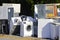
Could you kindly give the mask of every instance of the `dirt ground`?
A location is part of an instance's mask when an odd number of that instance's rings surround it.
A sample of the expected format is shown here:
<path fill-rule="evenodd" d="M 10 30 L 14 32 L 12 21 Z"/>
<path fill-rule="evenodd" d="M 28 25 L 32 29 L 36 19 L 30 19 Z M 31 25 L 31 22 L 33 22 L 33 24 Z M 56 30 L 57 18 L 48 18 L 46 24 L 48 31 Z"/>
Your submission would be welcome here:
<path fill-rule="evenodd" d="M 0 34 L 0 40 L 41 40 L 39 38 L 29 37 L 22 37 L 10 35 Z"/>
<path fill-rule="evenodd" d="M 0 40 L 51 40 L 49 39 L 44 39 L 32 37 L 24 37 L 16 36 L 12 35 L 0 34 Z"/>

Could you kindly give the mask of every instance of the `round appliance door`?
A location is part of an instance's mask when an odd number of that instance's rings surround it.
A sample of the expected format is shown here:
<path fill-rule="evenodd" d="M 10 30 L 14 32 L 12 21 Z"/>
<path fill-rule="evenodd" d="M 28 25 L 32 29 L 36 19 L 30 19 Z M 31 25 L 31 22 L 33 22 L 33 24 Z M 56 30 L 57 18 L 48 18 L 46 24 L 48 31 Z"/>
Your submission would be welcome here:
<path fill-rule="evenodd" d="M 31 31 L 32 27 L 31 29 L 31 25 L 28 25 L 26 29 L 27 31 Z"/>

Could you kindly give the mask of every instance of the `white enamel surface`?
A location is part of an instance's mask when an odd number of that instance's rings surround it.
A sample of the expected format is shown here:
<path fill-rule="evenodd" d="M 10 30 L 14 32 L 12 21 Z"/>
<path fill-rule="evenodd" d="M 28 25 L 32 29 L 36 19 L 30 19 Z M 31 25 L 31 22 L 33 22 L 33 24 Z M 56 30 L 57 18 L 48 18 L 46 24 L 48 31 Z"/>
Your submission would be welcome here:
<path fill-rule="evenodd" d="M 23 22 L 22 21 L 21 28 L 20 35 L 24 37 L 31 36 L 32 36 L 33 32 L 33 22 L 24 21 L 24 22 Z M 27 30 L 27 26 L 30 25 L 31 25 L 31 30 L 29 31 Z M 25 22 L 26 22 L 26 24 L 23 23 Z"/>
<path fill-rule="evenodd" d="M 8 3 L 3 3 L 3 6 L 13 7 L 14 9 L 14 13 L 20 13 L 21 9 L 20 11 L 21 8 L 21 5 L 20 4 L 16 4 Z"/>
<path fill-rule="evenodd" d="M 12 17 L 12 21 L 13 25 L 21 25 L 17 23 L 21 22 L 22 22 L 22 21 L 20 17 Z M 14 20 L 16 19 L 18 19 L 16 23 Z"/>
<path fill-rule="evenodd" d="M 50 38 L 54 39 L 56 36 L 56 26 L 50 23 L 54 21 L 51 19 L 38 19 L 38 38 Z"/>

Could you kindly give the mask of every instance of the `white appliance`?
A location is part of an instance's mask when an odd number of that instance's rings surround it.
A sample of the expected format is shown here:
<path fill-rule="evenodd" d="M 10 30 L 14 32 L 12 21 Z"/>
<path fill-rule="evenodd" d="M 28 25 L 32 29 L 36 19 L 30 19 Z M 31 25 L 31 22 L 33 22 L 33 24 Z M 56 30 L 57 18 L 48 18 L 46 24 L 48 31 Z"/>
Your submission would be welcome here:
<path fill-rule="evenodd" d="M 58 26 L 55 25 L 57 24 L 50 24 L 51 29 L 50 27 L 51 33 L 51 39 L 56 39 L 58 35 Z"/>
<path fill-rule="evenodd" d="M 10 20 L 11 18 L 12 16 L 13 18 L 14 8 L 12 7 L 0 6 L 0 19 L 3 20 L 5 19 Z"/>
<path fill-rule="evenodd" d="M 33 23 L 34 19 L 32 17 L 24 15 L 19 16 L 21 17 L 22 21 L 32 21 Z"/>
<path fill-rule="evenodd" d="M 20 13 L 21 11 L 20 12 L 21 8 L 21 4 L 17 4 L 13 3 L 15 4 L 11 3 L 3 3 L 2 6 L 9 7 L 13 7 L 14 9 L 14 13 Z"/>
<path fill-rule="evenodd" d="M 28 16 L 27 19 L 27 21 L 32 21 L 33 23 L 34 19 L 33 18 Z"/>
<path fill-rule="evenodd" d="M 31 21 L 23 21 L 21 24 L 20 35 L 21 36 L 25 37 L 30 36 L 34 35 L 33 34 L 33 22 Z"/>
<path fill-rule="evenodd" d="M 57 8 L 57 11 L 59 17 L 60 15 L 60 8 Z"/>
<path fill-rule="evenodd" d="M 59 26 L 59 40 L 60 40 L 60 24 Z"/>
<path fill-rule="evenodd" d="M 18 28 L 20 26 L 20 22 L 22 22 L 20 17 L 12 17 L 10 23 L 10 34 L 12 34 L 18 25 Z M 19 29 L 19 31 L 20 31 L 20 30 Z"/>
<path fill-rule="evenodd" d="M 11 20 L 14 26 L 15 25 L 21 25 L 18 23 L 22 22 L 21 17 L 12 17 Z"/>
<path fill-rule="evenodd" d="M 20 12 L 21 12 L 21 4 L 17 4 L 13 3 L 15 4 L 11 3 L 3 3 L 2 6 L 7 7 L 11 7 L 9 8 L 13 7 L 14 9 L 13 13 L 14 11 L 13 15 L 14 17 L 18 17 Z"/>
<path fill-rule="evenodd" d="M 41 18 L 45 18 L 46 11 L 45 8 L 46 5 L 44 4 L 37 4 L 39 5 L 34 5 L 34 18 L 36 19 Z"/>
<path fill-rule="evenodd" d="M 50 38 L 54 39 L 56 36 L 56 29 L 55 25 L 52 24 L 53 20 L 51 19 L 38 19 L 38 38 Z"/>

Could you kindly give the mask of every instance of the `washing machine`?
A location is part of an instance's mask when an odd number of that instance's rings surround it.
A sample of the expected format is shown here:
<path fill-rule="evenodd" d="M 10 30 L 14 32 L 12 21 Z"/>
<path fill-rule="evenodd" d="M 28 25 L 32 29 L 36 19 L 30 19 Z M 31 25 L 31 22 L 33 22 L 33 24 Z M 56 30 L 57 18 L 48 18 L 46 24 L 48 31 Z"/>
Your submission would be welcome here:
<path fill-rule="evenodd" d="M 20 26 L 21 18 L 19 17 L 12 17 L 10 23 L 10 34 L 13 35 L 20 35 Z"/>
<path fill-rule="evenodd" d="M 33 22 L 31 21 L 23 21 L 21 24 L 20 35 L 20 36 L 25 37 L 34 35 L 33 34 Z"/>

